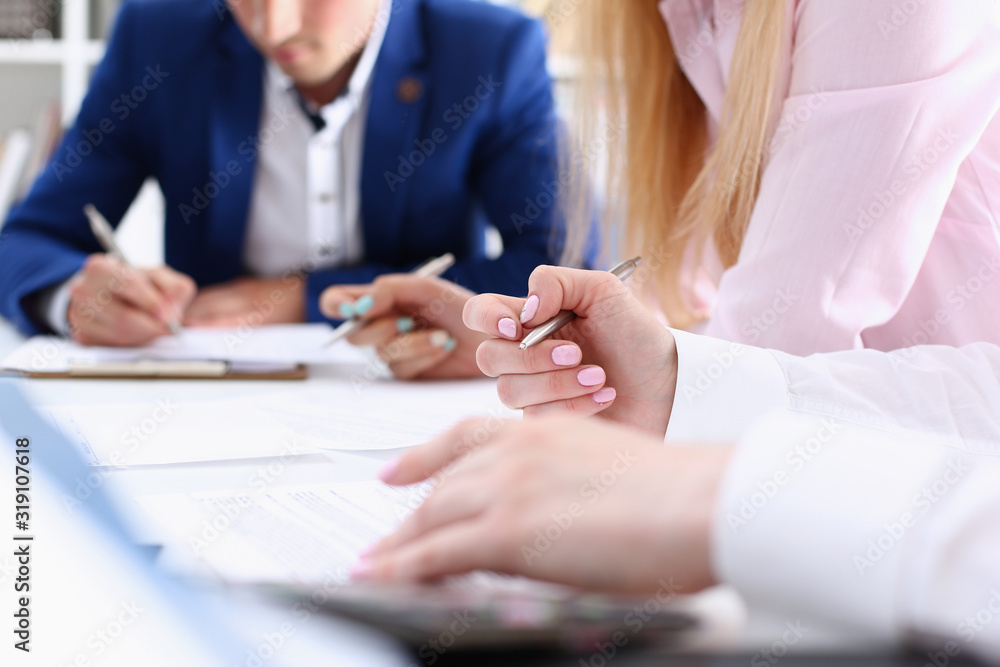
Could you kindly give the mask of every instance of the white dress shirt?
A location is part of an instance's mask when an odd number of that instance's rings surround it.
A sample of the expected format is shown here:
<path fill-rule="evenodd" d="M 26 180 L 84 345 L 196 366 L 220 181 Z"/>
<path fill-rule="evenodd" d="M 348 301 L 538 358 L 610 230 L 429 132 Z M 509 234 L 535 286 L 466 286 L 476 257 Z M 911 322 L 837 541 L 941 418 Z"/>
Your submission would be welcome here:
<path fill-rule="evenodd" d="M 737 588 L 750 603 L 839 622 L 885 638 L 944 637 L 932 652 L 1000 656 L 1000 348 L 984 343 L 959 348 L 927 346 L 887 353 L 863 350 L 799 357 L 675 331 L 678 353 L 678 385 L 667 436 L 670 441 L 738 442 L 737 449 L 720 491 L 713 534 L 713 555 L 719 579 Z"/>
<path fill-rule="evenodd" d="M 245 267 L 252 275 L 271 277 L 293 272 L 322 270 L 361 262 L 364 253 L 360 209 L 361 172 L 371 78 L 388 24 L 389 11 L 380 11 L 371 35 L 343 94 L 322 108 L 309 107 L 312 113 L 322 119 L 323 127 L 317 130 L 312 120 L 300 107 L 302 102 L 292 80 L 270 61 L 265 70 L 262 130 L 272 119 L 289 118 L 289 123 L 273 133 L 273 141 L 262 143 L 258 156 L 244 252 Z"/>
<path fill-rule="evenodd" d="M 259 145 L 244 250 L 244 267 L 253 276 L 274 277 L 293 272 L 308 272 L 355 264 L 363 260 L 364 253 L 360 207 L 361 171 L 371 79 L 392 13 L 383 0 L 370 36 L 344 93 L 322 108 L 310 108 L 310 113 L 323 119 L 324 128 L 318 130 L 302 106 L 304 102 L 294 88 L 294 82 L 270 61 L 265 68 Z M 39 296 L 38 312 L 54 330 L 67 335 L 71 279 Z"/>

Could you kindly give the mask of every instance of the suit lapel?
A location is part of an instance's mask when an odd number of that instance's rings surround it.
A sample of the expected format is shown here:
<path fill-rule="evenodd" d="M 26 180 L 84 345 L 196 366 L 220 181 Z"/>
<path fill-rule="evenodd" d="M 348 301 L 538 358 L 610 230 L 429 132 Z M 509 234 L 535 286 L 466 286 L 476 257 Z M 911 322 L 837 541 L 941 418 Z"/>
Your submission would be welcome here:
<path fill-rule="evenodd" d="M 213 100 L 210 124 L 210 173 L 206 175 L 202 193 L 209 202 L 208 228 L 206 237 L 204 262 L 210 282 L 229 280 L 243 273 L 244 242 L 256 162 L 255 140 L 258 136 L 263 92 L 263 58 L 247 41 L 231 15 L 226 14 L 219 41 L 220 54 L 214 79 L 215 89 L 209 93 Z"/>
<path fill-rule="evenodd" d="M 361 194 L 361 213 L 365 242 L 366 261 L 400 265 L 404 256 L 401 231 L 406 200 L 413 168 L 408 156 L 415 150 L 426 112 L 430 81 L 425 70 L 425 49 L 422 20 L 423 0 L 393 0 L 393 12 L 373 74 L 362 165 Z"/>

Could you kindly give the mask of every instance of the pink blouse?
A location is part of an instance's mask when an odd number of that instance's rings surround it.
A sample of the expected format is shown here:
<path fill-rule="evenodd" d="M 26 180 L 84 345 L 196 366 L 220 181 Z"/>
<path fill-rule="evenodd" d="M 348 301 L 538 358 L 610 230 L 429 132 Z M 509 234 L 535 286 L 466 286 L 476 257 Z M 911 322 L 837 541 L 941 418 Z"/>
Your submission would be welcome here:
<path fill-rule="evenodd" d="M 737 265 L 724 272 L 719 270 L 705 304 L 712 316 L 703 332 L 711 336 L 802 354 L 865 347 L 888 350 L 920 344 L 960 345 L 977 341 L 1000 343 L 1000 38 L 1000 4 L 991 0 L 940 2 L 924 0 L 788 0 L 782 115 L 771 143 L 761 190 Z M 715 127 L 718 123 L 745 0 L 664 0 L 660 6 L 684 71 L 704 101 Z"/>

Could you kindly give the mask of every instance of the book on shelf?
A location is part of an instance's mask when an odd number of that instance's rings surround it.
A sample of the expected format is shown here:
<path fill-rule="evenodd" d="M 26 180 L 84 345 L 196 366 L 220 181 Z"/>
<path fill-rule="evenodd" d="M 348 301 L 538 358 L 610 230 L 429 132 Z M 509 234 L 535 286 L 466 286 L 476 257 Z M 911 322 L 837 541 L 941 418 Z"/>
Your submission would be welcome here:
<path fill-rule="evenodd" d="M 17 201 L 26 196 L 34 182 L 47 165 L 62 135 L 61 120 L 61 107 L 58 101 L 53 100 L 45 104 L 36 119 L 34 130 L 32 136 L 32 148 L 30 157 L 24 168 L 22 176 L 15 195 Z"/>
<path fill-rule="evenodd" d="M 17 193 L 26 167 L 31 155 L 32 138 L 30 132 L 19 128 L 9 132 L 4 138 L 3 158 L 0 162 L 0 227 L 4 223 L 9 210 L 17 198 Z"/>
<path fill-rule="evenodd" d="M 21 128 L 10 131 L 3 140 L 3 154 L 0 160 L 0 226 L 4 222 L 11 207 L 26 195 L 37 178 L 46 167 L 62 134 L 60 119 L 60 104 L 54 101 L 46 104 L 38 115 L 33 131 Z"/>
<path fill-rule="evenodd" d="M 62 3 L 51 0 L 1 0 L 0 5 L 0 38 L 26 39 L 59 37 L 59 22 Z"/>

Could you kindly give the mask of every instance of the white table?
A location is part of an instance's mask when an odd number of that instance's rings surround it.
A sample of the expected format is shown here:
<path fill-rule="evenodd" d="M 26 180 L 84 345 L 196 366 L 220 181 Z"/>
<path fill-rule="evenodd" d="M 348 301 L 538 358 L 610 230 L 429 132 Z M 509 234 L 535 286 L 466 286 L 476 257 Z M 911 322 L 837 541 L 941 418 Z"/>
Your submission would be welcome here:
<path fill-rule="evenodd" d="M 22 387 L 37 405 L 75 404 L 84 396 L 86 404 L 151 401 L 164 394 L 181 395 L 191 399 L 245 396 L 301 389 L 303 382 L 318 386 L 339 381 L 321 372 L 302 382 L 274 381 L 230 381 L 224 382 L 157 380 L 22 380 Z M 237 461 L 129 467 L 111 476 L 109 482 L 115 493 L 125 497 L 154 493 L 186 492 L 246 486 L 248 479 L 259 467 L 282 463 L 277 459 L 257 459 L 250 461 Z M 747 611 L 739 597 L 730 589 L 718 588 L 698 596 L 697 603 L 715 622 L 718 631 L 705 639 L 704 649 L 755 653 L 780 641 L 788 622 L 794 623 L 799 617 L 754 610 Z M 324 482 L 372 479 L 380 466 L 399 452 L 366 451 L 362 452 L 303 455 L 287 464 L 275 486 Z M 802 619 L 810 629 L 792 651 L 876 650 L 885 646 L 850 632 L 831 627 L 813 619 Z M 133 503 L 127 518 L 138 540 L 156 544 L 161 538 Z M 4 356 L 24 339 L 5 322 L 0 319 L 0 357 Z M 306 633 L 301 642 L 312 652 L 324 650 L 323 633 L 335 632 L 327 625 L 319 635 Z M 326 646 L 335 653 L 337 647 Z"/>

